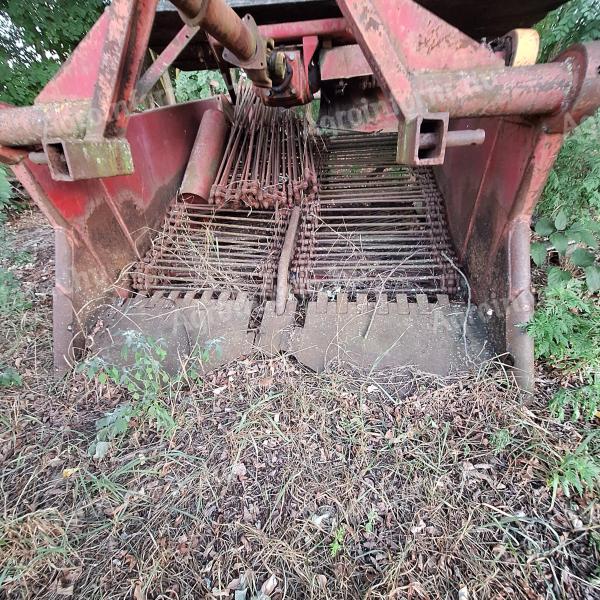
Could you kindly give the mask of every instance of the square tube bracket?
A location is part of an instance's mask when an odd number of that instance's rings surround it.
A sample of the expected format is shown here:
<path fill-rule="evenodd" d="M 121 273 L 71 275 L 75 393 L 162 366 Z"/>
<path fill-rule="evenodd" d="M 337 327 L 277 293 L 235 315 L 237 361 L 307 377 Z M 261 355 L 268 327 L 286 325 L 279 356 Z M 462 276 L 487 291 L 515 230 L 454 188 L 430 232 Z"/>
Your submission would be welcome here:
<path fill-rule="evenodd" d="M 449 113 L 427 113 L 417 116 L 410 121 L 400 120 L 398 134 L 397 163 L 415 166 L 429 166 L 443 164 L 445 156 L 448 135 L 449 119 Z M 423 135 L 430 138 L 433 133 L 434 143 L 421 147 L 421 139 Z"/>
<path fill-rule="evenodd" d="M 52 178 L 57 181 L 73 181 L 133 174 L 134 170 L 133 160 L 128 140 L 121 138 L 114 138 L 97 141 L 83 140 L 71 140 L 51 139 L 43 141 L 43 146 Z"/>

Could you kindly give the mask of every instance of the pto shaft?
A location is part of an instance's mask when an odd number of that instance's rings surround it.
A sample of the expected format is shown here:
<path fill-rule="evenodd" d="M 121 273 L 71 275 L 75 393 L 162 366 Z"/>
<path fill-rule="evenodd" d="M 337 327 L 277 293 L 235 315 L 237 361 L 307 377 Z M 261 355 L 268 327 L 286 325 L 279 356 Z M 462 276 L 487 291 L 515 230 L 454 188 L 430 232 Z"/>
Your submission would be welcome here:
<path fill-rule="evenodd" d="M 199 26 L 242 61 L 247 61 L 254 56 L 257 46 L 257 41 L 252 31 L 234 11 L 222 0 L 172 0 L 172 4 L 176 6 L 188 24 Z"/>

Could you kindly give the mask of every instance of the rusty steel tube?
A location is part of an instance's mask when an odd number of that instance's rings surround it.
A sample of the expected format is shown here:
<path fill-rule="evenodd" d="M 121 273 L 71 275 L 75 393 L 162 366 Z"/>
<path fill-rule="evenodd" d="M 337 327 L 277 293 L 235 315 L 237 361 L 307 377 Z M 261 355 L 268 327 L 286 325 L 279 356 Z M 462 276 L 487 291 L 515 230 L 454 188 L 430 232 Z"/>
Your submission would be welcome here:
<path fill-rule="evenodd" d="M 189 25 L 196 25 L 200 27 L 241 60 L 246 61 L 253 57 L 256 51 L 257 43 L 253 33 L 231 7 L 226 4 L 224 0 L 171 0 L 187 20 Z"/>
<path fill-rule="evenodd" d="M 86 130 L 87 118 L 90 105 L 89 101 L 40 104 L 27 107 L 13 107 L 0 110 L 0 145 L 13 146 L 27 146 L 41 143 L 42 138 L 83 138 Z"/>
<path fill-rule="evenodd" d="M 181 192 L 187 202 L 208 202 L 211 188 L 215 181 L 225 148 L 225 141 L 228 128 L 226 117 L 222 111 L 214 109 L 209 109 L 203 114 L 181 187 Z"/>
<path fill-rule="evenodd" d="M 469 71 L 444 71 L 415 75 L 414 80 L 415 90 L 424 100 L 430 112 L 448 112 L 451 117 L 468 117 L 491 116 L 547 114 L 560 110 L 575 85 L 574 76 L 568 64 L 563 62 L 521 67 L 477 69 Z"/>

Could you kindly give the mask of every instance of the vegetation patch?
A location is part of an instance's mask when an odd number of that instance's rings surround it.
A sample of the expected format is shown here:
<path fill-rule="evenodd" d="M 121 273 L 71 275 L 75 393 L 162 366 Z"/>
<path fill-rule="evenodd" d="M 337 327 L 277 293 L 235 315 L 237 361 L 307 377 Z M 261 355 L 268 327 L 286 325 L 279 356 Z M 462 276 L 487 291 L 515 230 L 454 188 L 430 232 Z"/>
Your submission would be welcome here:
<path fill-rule="evenodd" d="M 525 590 L 532 597 L 544 595 L 550 587 L 558 597 L 583 598 L 598 588 L 596 568 L 600 556 L 592 535 L 599 525 L 589 502 L 599 483 L 593 439 L 583 439 L 570 423 L 549 422 L 544 404 L 525 407 L 505 371 L 493 368 L 477 376 L 440 380 L 396 370 L 369 377 L 336 368 L 323 375 L 310 374 L 285 358 L 265 359 L 258 356 L 226 366 L 170 396 L 174 426 L 167 432 L 138 416 L 128 421 L 128 433 L 101 455 L 87 452 L 97 436 L 97 420 L 131 399 L 131 391 L 76 375 L 61 396 L 44 405 L 19 398 L 19 412 L 5 425 L 1 482 L 10 510 L 3 520 L 7 541 L 0 545 L 0 574 L 5 592 L 48 597 L 68 585 L 76 598 L 162 597 L 269 598 L 404 597 L 409 589 L 417 597 L 456 597 L 462 588 L 476 598 L 499 598 Z"/>

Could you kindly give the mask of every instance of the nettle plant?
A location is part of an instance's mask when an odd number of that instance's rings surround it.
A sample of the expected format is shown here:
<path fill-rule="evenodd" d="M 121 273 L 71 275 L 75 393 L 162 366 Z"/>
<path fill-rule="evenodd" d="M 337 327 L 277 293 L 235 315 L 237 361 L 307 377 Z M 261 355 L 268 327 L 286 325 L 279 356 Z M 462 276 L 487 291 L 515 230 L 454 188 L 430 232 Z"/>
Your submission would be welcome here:
<path fill-rule="evenodd" d="M 531 255 L 535 264 L 539 267 L 543 266 L 547 259 L 549 252 L 554 251 L 559 255 L 561 267 L 551 267 L 548 272 L 548 285 L 552 286 L 570 280 L 580 272 L 584 275 L 589 293 L 594 293 L 600 290 L 600 267 L 596 261 L 596 252 L 600 235 L 600 224 L 592 220 L 585 224 L 579 222 L 569 223 L 567 215 L 562 209 L 554 219 L 544 217 L 538 220 L 535 226 L 535 232 L 541 240 L 531 243 Z"/>

